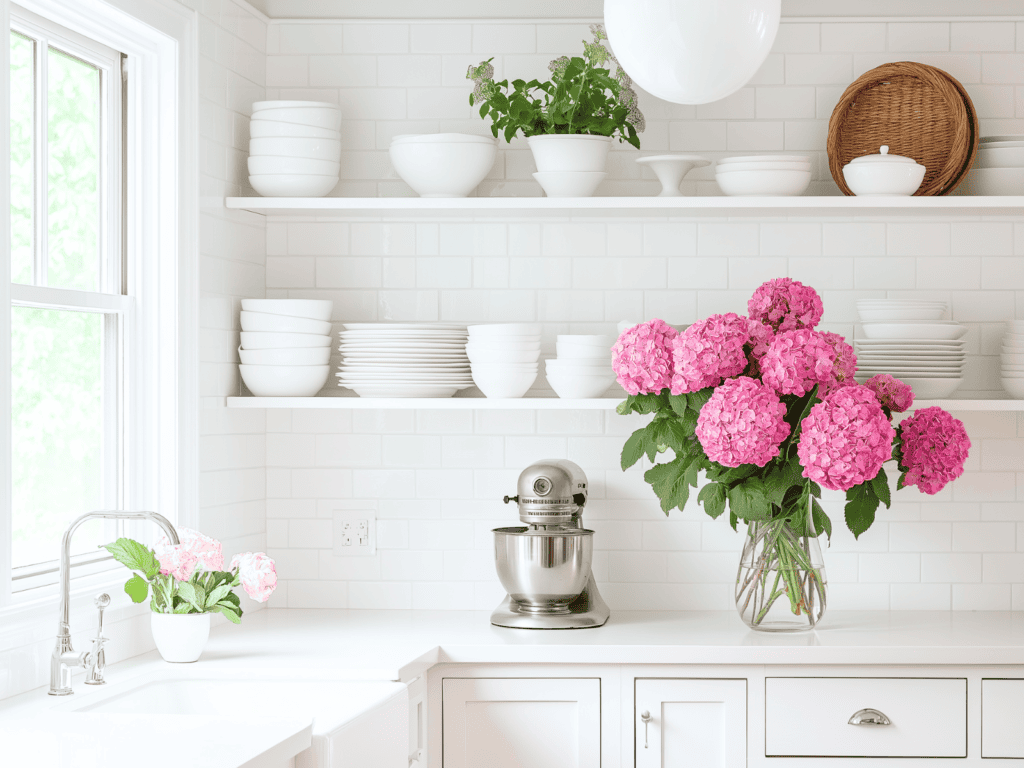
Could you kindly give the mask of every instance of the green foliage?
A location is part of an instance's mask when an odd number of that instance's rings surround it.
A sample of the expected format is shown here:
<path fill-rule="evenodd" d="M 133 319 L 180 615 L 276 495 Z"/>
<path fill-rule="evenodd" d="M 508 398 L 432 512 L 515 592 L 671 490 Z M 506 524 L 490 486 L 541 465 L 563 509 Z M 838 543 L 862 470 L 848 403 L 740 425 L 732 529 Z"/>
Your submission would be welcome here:
<path fill-rule="evenodd" d="M 108 550 L 116 561 L 130 569 L 142 572 L 148 580 L 159 572 L 160 566 L 154 552 L 137 541 L 121 537 L 111 544 L 103 545 Z"/>
<path fill-rule="evenodd" d="M 125 583 L 124 590 L 134 603 L 140 603 L 144 601 L 149 593 L 149 585 L 147 581 L 142 578 L 136 573 Z"/>

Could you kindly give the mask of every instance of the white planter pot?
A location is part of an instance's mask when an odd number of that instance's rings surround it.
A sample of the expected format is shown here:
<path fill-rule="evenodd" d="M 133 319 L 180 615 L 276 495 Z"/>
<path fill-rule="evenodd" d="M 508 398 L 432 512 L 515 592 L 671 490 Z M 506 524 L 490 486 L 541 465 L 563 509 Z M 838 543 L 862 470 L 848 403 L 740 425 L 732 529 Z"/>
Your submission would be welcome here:
<path fill-rule="evenodd" d="M 604 172 L 607 158 L 613 139 L 609 137 L 584 135 L 545 134 L 526 138 L 533 154 L 538 172 Z"/>
<path fill-rule="evenodd" d="M 198 661 L 210 636 L 211 614 L 171 614 L 151 613 L 152 634 L 158 650 L 165 661 L 177 663 L 186 663 Z"/>

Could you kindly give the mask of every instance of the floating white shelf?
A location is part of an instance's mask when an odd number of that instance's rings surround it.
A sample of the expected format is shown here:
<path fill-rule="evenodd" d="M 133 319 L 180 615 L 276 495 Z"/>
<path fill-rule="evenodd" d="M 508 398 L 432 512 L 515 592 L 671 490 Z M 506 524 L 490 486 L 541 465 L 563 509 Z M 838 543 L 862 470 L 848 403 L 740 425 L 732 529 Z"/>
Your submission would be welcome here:
<path fill-rule="evenodd" d="M 227 407 L 235 408 L 349 409 L 353 410 L 374 409 L 407 410 L 414 409 L 461 410 L 614 410 L 623 398 L 570 399 L 548 398 L 494 399 L 478 397 L 426 398 L 300 397 L 247 397 L 227 397 Z M 948 400 L 923 400 L 915 403 L 915 410 L 937 405 L 951 412 L 980 411 L 1001 412 L 1024 411 L 1024 400 Z"/>
<path fill-rule="evenodd" d="M 988 197 L 957 196 L 939 197 L 851 197 L 841 196 L 789 197 L 721 197 L 606 197 L 572 198 L 514 197 L 428 199 L 424 198 L 347 198 L 343 197 L 301 198 L 228 197 L 225 201 L 226 208 L 277 216 L 313 216 L 322 218 L 375 217 L 397 218 L 478 216 L 495 217 L 543 216 L 548 217 L 588 216 L 592 217 L 745 216 L 811 217 L 832 216 L 1024 216 L 1024 196 Z"/>

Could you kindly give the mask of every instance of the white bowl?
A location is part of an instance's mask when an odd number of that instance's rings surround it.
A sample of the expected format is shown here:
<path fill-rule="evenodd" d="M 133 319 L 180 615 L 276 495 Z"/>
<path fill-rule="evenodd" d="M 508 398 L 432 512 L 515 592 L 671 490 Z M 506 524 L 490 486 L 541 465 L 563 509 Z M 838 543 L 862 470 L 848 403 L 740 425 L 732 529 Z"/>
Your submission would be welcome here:
<path fill-rule="evenodd" d="M 242 309 L 247 311 L 324 321 L 330 320 L 333 309 L 333 300 L 303 299 L 241 299 Z"/>
<path fill-rule="evenodd" d="M 601 370 L 606 369 L 611 370 L 612 363 L 610 357 L 595 359 L 550 358 L 544 361 L 548 368 L 570 370 L 582 370 L 586 369 L 593 370 Z"/>
<path fill-rule="evenodd" d="M 240 335 L 242 349 L 284 349 L 330 347 L 332 339 L 330 335 L 324 335 L 301 333 L 253 332 L 242 331 Z"/>
<path fill-rule="evenodd" d="M 797 196 L 802 194 L 809 185 L 811 178 L 811 171 L 786 171 L 782 170 L 764 171 L 729 171 L 721 169 L 716 172 L 716 180 L 723 193 L 730 196 Z"/>
<path fill-rule="evenodd" d="M 529 361 L 521 363 L 504 362 L 494 363 L 471 363 L 471 368 L 487 373 L 495 373 L 506 370 L 519 371 L 535 371 L 539 369 L 539 361 Z"/>
<path fill-rule="evenodd" d="M 851 191 L 857 196 L 912 196 L 920 187 L 926 171 L 925 166 L 915 163 L 878 162 L 862 163 L 851 162 L 842 168 L 843 176 Z"/>
<path fill-rule="evenodd" d="M 1005 364 L 1015 364 L 1024 365 L 1024 350 L 1020 353 L 1001 353 L 1001 361 Z"/>
<path fill-rule="evenodd" d="M 953 340 L 960 339 L 968 331 L 967 327 L 961 324 L 952 322 L 948 323 L 872 323 L 862 323 L 865 335 L 869 339 L 912 339 Z"/>
<path fill-rule="evenodd" d="M 478 366 L 474 364 L 472 370 L 472 377 L 475 384 L 487 398 L 522 398 L 533 384 L 537 377 L 537 370 L 528 370 L 511 368 L 504 366 Z"/>
<path fill-rule="evenodd" d="M 248 168 L 250 175 L 264 175 L 287 174 L 297 175 L 332 176 L 337 177 L 340 170 L 340 162 L 307 158 L 289 157 L 250 156 L 247 161 Z"/>
<path fill-rule="evenodd" d="M 465 349 L 467 356 L 482 354 L 490 356 L 496 355 L 501 357 L 516 356 L 523 354 L 534 355 L 533 359 L 539 358 L 541 346 L 539 342 L 486 342 L 466 344 Z"/>
<path fill-rule="evenodd" d="M 1024 168 L 973 168 L 965 175 L 963 184 L 966 194 L 980 196 L 1007 196 L 1024 194 Z"/>
<path fill-rule="evenodd" d="M 903 382 L 911 387 L 917 400 L 940 399 L 950 397 L 961 386 L 963 378 L 942 378 L 932 379 L 913 377 L 899 377 Z"/>
<path fill-rule="evenodd" d="M 390 147 L 389 155 L 396 172 L 419 196 L 426 198 L 458 198 L 468 196 L 484 179 L 490 171 L 496 158 L 497 147 L 494 141 L 483 142 L 474 141 L 426 142 L 393 141 Z"/>
<path fill-rule="evenodd" d="M 332 351 L 330 347 L 315 347 L 288 349 L 266 349 L 246 350 L 239 346 L 238 350 L 242 364 L 253 365 L 290 366 L 317 366 L 329 364 Z"/>
<path fill-rule="evenodd" d="M 336 131 L 340 129 L 342 116 L 339 108 L 323 106 L 319 107 L 294 107 L 262 109 L 252 115 L 259 119 L 303 125 Z"/>
<path fill-rule="evenodd" d="M 467 356 L 472 363 L 477 364 L 500 363 L 536 363 L 539 358 L 540 351 L 539 344 L 537 350 L 527 350 L 523 351 L 482 348 L 475 348 L 471 350 L 467 346 Z"/>
<path fill-rule="evenodd" d="M 277 121 L 261 119 L 254 117 L 250 122 L 250 139 L 282 137 L 287 138 L 301 138 L 331 140 L 340 140 L 341 136 L 340 131 Z"/>
<path fill-rule="evenodd" d="M 256 192 L 265 197 L 322 197 L 326 195 L 337 186 L 339 180 L 337 174 L 328 176 L 314 175 L 278 174 L 274 175 L 249 175 L 250 184 Z"/>
<path fill-rule="evenodd" d="M 610 349 L 577 345 L 570 345 L 559 341 L 556 345 L 556 354 L 559 359 L 594 360 L 610 360 L 611 356 Z"/>
<path fill-rule="evenodd" d="M 537 172 L 532 174 L 549 198 L 560 198 L 591 197 L 594 193 L 602 180 L 607 176 L 607 172 L 573 171 L 549 171 L 547 172 Z"/>
<path fill-rule="evenodd" d="M 945 307 L 935 307 L 876 309 L 864 307 L 858 307 L 858 314 L 863 322 L 899 322 L 922 321 L 934 321 L 941 320 L 945 312 Z"/>
<path fill-rule="evenodd" d="M 450 133 L 437 133 L 435 134 L 400 134 L 392 137 L 392 143 L 413 144 L 442 144 L 465 143 L 495 144 L 495 137 L 472 134 Z"/>
<path fill-rule="evenodd" d="M 468 325 L 467 330 L 472 342 L 485 338 L 517 336 L 535 336 L 539 339 L 542 329 L 539 324 L 519 323 L 505 323 L 501 324 L 488 324 Z"/>
<path fill-rule="evenodd" d="M 252 103 L 252 110 L 253 114 L 270 109 L 316 108 L 334 109 L 340 111 L 340 107 L 336 104 L 331 102 L 294 100 L 265 100 Z"/>
<path fill-rule="evenodd" d="M 575 373 L 565 373 L 548 370 L 546 376 L 547 380 L 551 387 L 560 398 L 567 399 L 585 399 L 601 397 L 615 381 L 614 373 L 599 375 L 583 375 Z"/>
<path fill-rule="evenodd" d="M 1024 146 L 1020 147 L 995 147 L 987 148 L 983 144 L 979 148 L 973 168 L 1017 168 L 1024 167 Z"/>
<path fill-rule="evenodd" d="M 279 157 L 304 158 L 330 161 L 336 163 L 340 161 L 341 149 L 341 141 L 337 139 L 328 139 L 285 137 L 269 137 L 265 138 L 253 138 L 250 142 L 250 157 Z"/>
<path fill-rule="evenodd" d="M 572 334 L 561 334 L 556 336 L 556 341 L 584 345 L 592 345 L 610 349 L 611 344 L 611 340 L 609 336 L 601 334 L 590 335 Z"/>
<path fill-rule="evenodd" d="M 760 171 L 783 170 L 805 171 L 810 170 L 810 162 L 791 162 L 781 161 L 779 162 L 739 162 L 723 164 L 718 166 L 724 171 Z"/>
<path fill-rule="evenodd" d="M 241 377 L 253 395 L 264 397 L 306 397 L 316 395 L 326 383 L 330 372 L 330 366 L 285 366 L 240 364 L 239 369 Z"/>
<path fill-rule="evenodd" d="M 332 325 L 328 322 L 304 318 L 254 312 L 243 310 L 239 313 L 242 331 L 248 331 L 282 333 L 297 333 L 323 335 L 330 335 Z"/>
<path fill-rule="evenodd" d="M 795 162 L 809 166 L 811 161 L 810 157 L 803 155 L 761 155 L 757 156 L 736 156 L 721 159 L 717 161 L 717 165 L 720 166 L 742 163 L 746 164 L 751 163 Z"/>
<path fill-rule="evenodd" d="M 1002 379 L 1002 384 L 1005 391 L 1015 399 L 1024 399 L 1024 377 L 1020 378 L 1004 377 Z"/>

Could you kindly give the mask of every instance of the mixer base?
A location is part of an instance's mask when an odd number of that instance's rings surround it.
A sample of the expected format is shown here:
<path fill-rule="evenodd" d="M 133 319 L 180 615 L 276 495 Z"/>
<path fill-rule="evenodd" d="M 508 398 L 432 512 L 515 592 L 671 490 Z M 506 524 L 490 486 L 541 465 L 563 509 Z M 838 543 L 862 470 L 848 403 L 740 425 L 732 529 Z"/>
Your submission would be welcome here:
<path fill-rule="evenodd" d="M 507 596 L 491 615 L 490 623 L 496 626 L 523 629 L 579 629 L 600 627 L 608 621 L 611 612 L 592 583 L 584 592 L 569 604 L 569 612 L 561 614 L 545 614 L 531 613 L 520 610 L 519 603 L 513 601 Z"/>

